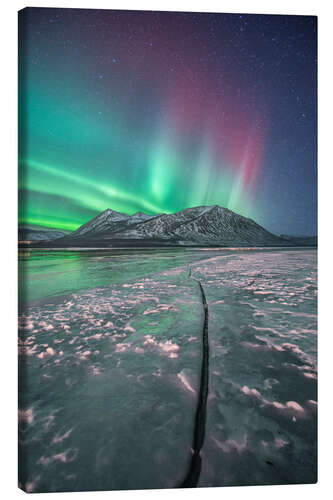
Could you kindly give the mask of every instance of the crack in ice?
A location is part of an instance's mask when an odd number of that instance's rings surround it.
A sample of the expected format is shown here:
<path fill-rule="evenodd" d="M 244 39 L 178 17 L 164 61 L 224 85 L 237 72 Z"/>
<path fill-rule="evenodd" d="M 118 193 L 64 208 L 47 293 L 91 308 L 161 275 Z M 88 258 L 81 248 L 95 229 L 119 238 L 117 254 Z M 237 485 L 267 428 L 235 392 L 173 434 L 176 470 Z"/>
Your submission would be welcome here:
<path fill-rule="evenodd" d="M 200 290 L 204 312 L 204 318 L 202 334 L 202 359 L 200 385 L 197 408 L 196 411 L 192 450 L 193 454 L 191 460 L 190 469 L 184 481 L 182 482 L 181 487 L 186 488 L 191 488 L 197 486 L 201 470 L 201 464 L 202 462 L 200 452 L 204 443 L 206 419 L 207 400 L 208 392 L 209 370 L 209 354 L 208 331 L 208 314 L 209 316 L 208 306 L 204 290 L 200 281 L 191 275 L 192 268 L 190 266 L 189 273 L 189 278 L 197 282 Z"/>

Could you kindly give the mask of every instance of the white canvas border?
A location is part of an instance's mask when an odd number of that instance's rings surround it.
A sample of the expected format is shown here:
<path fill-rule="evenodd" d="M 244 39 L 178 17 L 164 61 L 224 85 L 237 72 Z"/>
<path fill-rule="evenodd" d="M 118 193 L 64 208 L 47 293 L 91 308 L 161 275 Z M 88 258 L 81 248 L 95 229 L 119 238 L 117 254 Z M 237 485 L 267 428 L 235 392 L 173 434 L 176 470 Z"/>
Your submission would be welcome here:
<path fill-rule="evenodd" d="M 332 137 L 331 127 L 332 111 L 332 62 L 333 30 L 331 26 L 333 7 L 325 0 L 315 2 L 303 0 L 283 1 L 236 0 L 232 2 L 213 0 L 200 1 L 194 0 L 140 0 L 105 0 L 37 1 L 30 3 L 14 0 L 2 7 L 1 45 L 1 134 L 3 150 L 1 157 L 1 202 L 2 228 L 1 262 L 2 266 L 0 291 L 1 295 L 1 379 L 2 383 L 1 402 L 1 425 L 2 435 L 0 459 L 1 495 L 6 499 L 18 498 L 26 494 L 17 489 L 17 453 L 16 420 L 17 381 L 16 372 L 16 274 L 17 260 L 16 240 L 17 188 L 16 159 L 17 153 L 16 126 L 17 10 L 26 6 L 136 9 L 255 13 L 319 15 L 319 225 L 319 417 L 319 483 L 315 485 L 218 488 L 187 490 L 157 490 L 124 492 L 72 493 L 53 494 L 52 498 L 70 499 L 83 498 L 145 499 L 166 498 L 184 499 L 213 498 L 239 499 L 245 497 L 249 500 L 269 497 L 273 500 L 284 496 L 290 498 L 299 496 L 303 499 L 326 498 L 331 489 L 332 411 L 331 395 L 332 365 L 332 330 L 330 318 L 332 272 L 330 238 L 332 230 L 331 214 L 332 182 Z M 47 498 L 45 494 L 39 494 L 38 498 Z"/>

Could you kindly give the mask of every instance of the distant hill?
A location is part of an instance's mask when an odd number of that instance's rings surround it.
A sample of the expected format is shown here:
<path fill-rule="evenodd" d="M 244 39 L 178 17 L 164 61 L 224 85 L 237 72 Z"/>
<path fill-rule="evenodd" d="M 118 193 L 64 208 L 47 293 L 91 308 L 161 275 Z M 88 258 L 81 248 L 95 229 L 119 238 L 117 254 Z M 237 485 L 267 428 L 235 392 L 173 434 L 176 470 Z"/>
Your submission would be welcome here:
<path fill-rule="evenodd" d="M 298 246 L 317 246 L 317 236 L 299 236 L 281 235 L 281 239 L 282 238 L 289 241 L 289 242 L 293 243 Z"/>
<path fill-rule="evenodd" d="M 54 240 L 66 236 L 67 232 L 59 231 L 55 230 L 39 229 L 32 229 L 29 227 L 18 227 L 18 241 L 47 241 Z"/>

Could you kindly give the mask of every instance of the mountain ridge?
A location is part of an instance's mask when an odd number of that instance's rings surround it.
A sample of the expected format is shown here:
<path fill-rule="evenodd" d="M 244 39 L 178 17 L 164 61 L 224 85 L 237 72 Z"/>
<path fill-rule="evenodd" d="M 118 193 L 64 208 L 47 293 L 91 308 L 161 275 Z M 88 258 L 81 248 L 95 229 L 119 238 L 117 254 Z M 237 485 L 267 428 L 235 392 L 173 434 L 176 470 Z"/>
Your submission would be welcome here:
<path fill-rule="evenodd" d="M 209 246 L 232 247 L 281 246 L 299 246 L 297 240 L 285 238 L 271 233 L 252 219 L 247 218 L 219 205 L 207 206 L 203 205 L 184 209 L 174 213 L 166 214 L 149 215 L 139 211 L 131 215 L 125 214 L 108 208 L 86 223 L 71 233 L 52 241 L 52 245 L 66 247 L 102 247 L 179 246 Z"/>
<path fill-rule="evenodd" d="M 67 247 L 102 247 L 185 246 L 243 247 L 294 246 L 315 246 L 314 239 L 297 238 L 280 236 L 273 234 L 253 220 L 218 205 L 208 206 L 203 205 L 184 209 L 174 213 L 151 215 L 139 211 L 131 215 L 125 214 L 108 208 L 81 226 L 73 232 L 52 240 L 52 246 Z"/>

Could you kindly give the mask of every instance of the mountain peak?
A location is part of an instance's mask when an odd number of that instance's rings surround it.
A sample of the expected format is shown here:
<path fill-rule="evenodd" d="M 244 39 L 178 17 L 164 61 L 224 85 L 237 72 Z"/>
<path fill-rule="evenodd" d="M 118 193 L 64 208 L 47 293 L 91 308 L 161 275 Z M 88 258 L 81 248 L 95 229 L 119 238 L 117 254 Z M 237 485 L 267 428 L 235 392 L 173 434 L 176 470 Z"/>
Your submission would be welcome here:
<path fill-rule="evenodd" d="M 225 207 L 222 207 L 216 204 L 217 205 L 214 205 L 210 207 L 209 206 L 210 210 L 224 211 L 226 211 L 229 210 Z"/>
<path fill-rule="evenodd" d="M 138 211 L 132 215 L 132 217 L 141 216 L 145 216 L 149 215 L 145 213 L 140 211 Z"/>
<path fill-rule="evenodd" d="M 118 212 L 109 208 L 107 208 L 96 217 L 98 217 L 104 215 L 120 215 L 129 217 L 127 216 L 129 215 L 119 212 Z"/>

